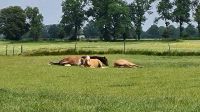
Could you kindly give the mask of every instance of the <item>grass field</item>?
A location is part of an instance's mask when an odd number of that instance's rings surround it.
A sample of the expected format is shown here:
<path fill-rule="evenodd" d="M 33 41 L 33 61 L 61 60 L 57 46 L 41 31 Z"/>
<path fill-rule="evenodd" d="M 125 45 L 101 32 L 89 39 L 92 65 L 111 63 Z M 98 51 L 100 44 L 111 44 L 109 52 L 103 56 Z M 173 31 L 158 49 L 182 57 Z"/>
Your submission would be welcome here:
<path fill-rule="evenodd" d="M 183 40 L 179 41 L 173 41 L 169 42 L 163 41 L 134 41 L 130 42 L 130 41 L 126 43 L 126 49 L 141 50 L 160 51 L 168 51 L 169 47 L 168 48 L 168 43 L 170 44 L 171 50 L 172 51 L 176 51 L 195 52 L 200 52 L 200 40 Z M 15 48 L 15 54 L 19 54 L 21 49 L 21 45 L 23 45 L 23 50 L 24 52 L 28 51 L 35 50 L 43 48 L 52 49 L 74 49 L 75 47 L 75 42 L 14 42 L 4 41 L 0 41 L 0 55 L 5 55 L 6 47 L 7 44 L 8 46 L 8 54 L 12 55 L 13 45 Z M 109 50 L 107 49 L 123 50 L 123 42 L 78 42 L 77 46 L 77 50 L 85 50 L 102 51 Z"/>
<path fill-rule="evenodd" d="M 200 112 L 200 56 L 173 57 L 161 56 L 163 57 L 153 56 L 129 55 L 105 55 L 109 60 L 110 66 L 109 68 L 101 69 L 93 69 L 77 67 L 50 66 L 46 64 L 50 61 L 56 61 L 64 57 L 62 56 L 43 56 L 27 57 L 17 56 L 11 57 L 0 56 L 0 111 L 5 112 L 153 112 Z M 128 59 L 136 63 L 144 66 L 144 68 L 130 69 L 113 68 L 112 65 L 113 61 L 119 58 L 123 58 Z"/>

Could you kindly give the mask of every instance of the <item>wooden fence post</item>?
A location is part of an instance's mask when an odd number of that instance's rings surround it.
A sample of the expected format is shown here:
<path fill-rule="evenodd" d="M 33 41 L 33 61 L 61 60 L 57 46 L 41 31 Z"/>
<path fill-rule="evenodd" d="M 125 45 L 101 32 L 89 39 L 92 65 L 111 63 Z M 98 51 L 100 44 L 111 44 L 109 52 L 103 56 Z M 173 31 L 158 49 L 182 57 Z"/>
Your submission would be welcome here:
<path fill-rule="evenodd" d="M 13 45 L 13 57 L 15 53 L 15 47 Z"/>
<path fill-rule="evenodd" d="M 23 46 L 21 44 L 21 55 L 23 52 Z"/>
<path fill-rule="evenodd" d="M 8 54 L 8 45 L 6 45 L 6 57 Z"/>
<path fill-rule="evenodd" d="M 125 55 L 126 53 L 126 35 L 127 37 L 126 33 L 123 33 L 123 37 L 124 45 L 124 51 L 123 51 Z"/>
<path fill-rule="evenodd" d="M 74 51 L 75 51 L 76 54 L 77 51 L 77 39 L 76 39 Z"/>
<path fill-rule="evenodd" d="M 168 51 L 171 52 L 171 47 L 169 42 L 168 45 Z"/>

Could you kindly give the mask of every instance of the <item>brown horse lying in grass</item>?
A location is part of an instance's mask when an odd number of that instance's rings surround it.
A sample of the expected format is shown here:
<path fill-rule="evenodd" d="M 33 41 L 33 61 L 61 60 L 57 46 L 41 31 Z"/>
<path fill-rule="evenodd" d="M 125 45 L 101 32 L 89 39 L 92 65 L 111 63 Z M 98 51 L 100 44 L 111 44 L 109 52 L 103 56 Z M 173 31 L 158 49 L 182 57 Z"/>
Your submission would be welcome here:
<path fill-rule="evenodd" d="M 84 67 L 97 68 L 102 68 L 103 66 L 102 62 L 98 59 L 91 59 L 90 56 L 86 56 L 85 58 L 82 58 L 83 65 Z"/>
<path fill-rule="evenodd" d="M 118 59 L 120 60 L 116 60 L 114 63 L 114 67 L 124 68 L 128 68 L 139 67 L 143 67 L 141 66 L 140 66 L 128 61 L 129 60 L 122 59 Z"/>
<path fill-rule="evenodd" d="M 70 66 L 74 65 L 77 66 L 81 65 L 81 56 L 68 56 L 70 57 L 66 57 L 58 62 L 51 62 L 48 64 L 53 65 L 59 65 L 66 66 Z"/>
<path fill-rule="evenodd" d="M 83 65 L 82 59 L 84 59 L 88 56 L 69 56 L 63 59 L 58 62 L 52 62 L 48 63 L 51 65 L 55 65 L 70 66 L 78 66 Z M 103 56 L 104 57 L 100 56 L 89 56 L 91 60 L 92 59 L 97 59 L 101 61 L 105 66 L 108 66 L 108 62 L 107 58 Z"/>
<path fill-rule="evenodd" d="M 108 61 L 108 59 L 104 56 L 89 56 L 91 60 L 92 59 L 97 59 L 101 61 L 105 66 L 109 66 Z M 83 60 L 84 59 L 88 56 L 82 56 Z"/>

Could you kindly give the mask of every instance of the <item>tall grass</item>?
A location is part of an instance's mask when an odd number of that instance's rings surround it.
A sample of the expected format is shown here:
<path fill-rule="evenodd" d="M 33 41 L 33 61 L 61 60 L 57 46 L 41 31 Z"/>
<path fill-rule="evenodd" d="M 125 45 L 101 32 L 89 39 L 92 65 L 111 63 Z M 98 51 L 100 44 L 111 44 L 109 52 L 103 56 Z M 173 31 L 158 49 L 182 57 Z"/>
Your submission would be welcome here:
<path fill-rule="evenodd" d="M 173 52 L 179 51 L 177 52 L 200 52 L 200 41 L 198 40 L 188 40 L 184 41 L 169 41 L 171 42 L 165 41 L 128 41 L 126 44 L 126 50 L 139 51 L 146 51 L 165 52 L 169 50 L 169 48 L 168 44 L 169 42 L 171 52 L 172 51 Z M 16 54 L 19 54 L 20 52 L 20 46 L 23 45 L 23 48 L 24 52 L 30 52 L 43 49 L 51 50 L 53 49 L 60 50 L 75 49 L 75 42 L 16 42 L 0 41 L 0 55 L 4 55 L 5 53 L 5 46 L 7 45 L 9 46 L 8 51 L 10 55 L 12 55 L 12 51 L 13 45 L 16 49 Z M 102 52 L 106 52 L 111 49 L 114 50 L 116 50 L 118 52 L 121 50 L 123 50 L 123 42 L 78 42 L 76 50 L 79 51 L 91 51 Z"/>
<path fill-rule="evenodd" d="M 5 112 L 19 112 L 23 111 L 28 112 L 52 112 L 56 111 L 71 112 L 97 112 L 101 111 L 106 112 L 132 112 L 145 111 L 149 112 L 154 111 L 166 111 L 183 112 L 200 111 L 200 70 L 199 72 L 200 64 L 200 56 L 192 56 L 180 57 L 176 56 L 172 57 L 168 56 L 164 56 L 160 57 L 156 56 L 126 55 L 105 55 L 109 60 L 110 68 L 100 69 L 93 69 L 77 67 L 48 66 L 48 61 L 57 61 L 63 58 L 65 56 L 46 56 L 24 57 L 19 56 L 13 57 L 5 57 L 0 56 L 0 111 Z M 131 69 L 127 69 L 113 68 L 111 63 L 120 58 L 124 58 L 143 66 L 145 68 Z"/>
<path fill-rule="evenodd" d="M 39 56 L 56 55 L 85 55 L 102 54 L 124 54 L 124 50 L 110 49 L 102 51 L 88 50 L 83 50 L 67 49 L 48 49 L 44 48 L 42 49 L 41 49 L 25 52 L 19 55 L 30 56 Z M 142 55 L 146 55 L 161 56 L 200 56 L 200 52 L 190 51 L 191 52 L 179 51 L 158 51 L 142 50 L 133 49 L 129 49 L 125 51 L 125 54 Z"/>

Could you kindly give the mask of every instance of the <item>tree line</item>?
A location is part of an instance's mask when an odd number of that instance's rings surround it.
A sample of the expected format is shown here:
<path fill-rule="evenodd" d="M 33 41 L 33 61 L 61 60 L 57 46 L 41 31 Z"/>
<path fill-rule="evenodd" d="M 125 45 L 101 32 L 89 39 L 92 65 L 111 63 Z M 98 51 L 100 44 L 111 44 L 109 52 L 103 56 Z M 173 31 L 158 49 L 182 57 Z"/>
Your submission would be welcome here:
<path fill-rule="evenodd" d="M 64 0 L 61 5 L 63 14 L 60 23 L 56 25 L 42 25 L 43 17 L 40 13 L 38 7 L 28 7 L 24 10 L 18 6 L 11 6 L 0 10 L 0 34 L 4 35 L 6 39 L 15 40 L 19 40 L 25 37 L 30 37 L 35 40 L 38 40 L 39 37 L 62 38 L 67 38 L 70 40 L 77 40 L 79 34 L 83 34 L 89 38 L 94 37 L 94 38 L 98 37 L 102 40 L 106 40 L 107 41 L 120 39 L 133 38 L 139 40 L 143 37 L 148 38 L 164 38 L 177 37 L 181 38 L 190 36 L 195 37 L 200 36 L 200 4 L 199 0 L 173 0 L 175 1 L 167 0 L 135 0 L 129 4 L 123 0 Z M 146 20 L 145 14 L 152 14 L 151 10 L 152 4 L 157 4 L 156 8 L 159 15 L 159 17 L 155 17 L 155 24 L 150 27 L 146 32 L 142 30 L 142 26 Z M 156 23 L 161 20 L 165 21 L 165 26 L 158 27 Z M 197 24 L 197 28 L 190 24 L 192 21 L 190 16 L 194 16 L 194 20 Z M 174 22 L 178 23 L 180 27 L 176 28 L 170 24 Z M 185 29 L 183 26 L 185 23 L 189 24 Z M 87 22 L 86 26 L 83 24 Z"/>
<path fill-rule="evenodd" d="M 180 31 L 179 32 L 180 28 L 178 26 L 177 29 L 174 25 L 170 25 L 168 26 L 168 30 L 169 34 L 168 34 L 170 38 L 166 38 L 164 33 L 166 28 L 165 26 L 158 26 L 155 24 L 153 24 L 150 28 L 145 31 L 142 30 L 141 34 L 141 38 L 146 39 L 176 39 L 179 37 Z M 60 24 L 55 24 L 51 25 L 45 25 L 44 27 L 45 30 L 42 31 L 42 37 L 45 39 L 54 40 L 58 39 L 62 39 L 65 38 L 64 32 L 59 25 Z M 100 35 L 101 36 L 100 32 L 96 26 L 95 26 L 93 21 L 91 21 L 78 31 L 78 35 L 84 35 L 85 39 L 89 40 L 92 39 L 99 39 Z M 198 33 L 198 29 L 193 25 L 189 24 L 188 26 L 184 28 L 183 33 L 183 39 L 198 39 L 199 37 Z M 127 39 L 137 39 L 137 34 L 135 33 L 135 29 L 131 29 L 130 31 L 131 31 L 127 37 Z M 123 39 L 123 37 L 120 37 L 116 39 Z"/>

